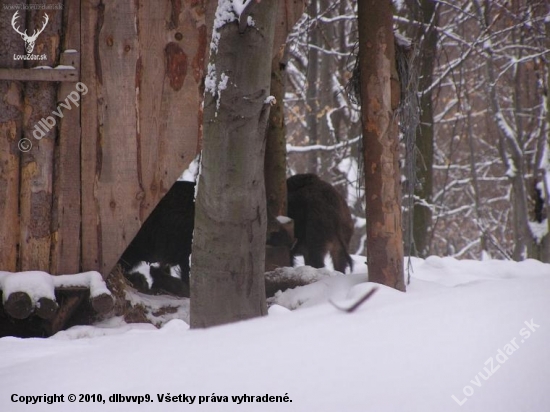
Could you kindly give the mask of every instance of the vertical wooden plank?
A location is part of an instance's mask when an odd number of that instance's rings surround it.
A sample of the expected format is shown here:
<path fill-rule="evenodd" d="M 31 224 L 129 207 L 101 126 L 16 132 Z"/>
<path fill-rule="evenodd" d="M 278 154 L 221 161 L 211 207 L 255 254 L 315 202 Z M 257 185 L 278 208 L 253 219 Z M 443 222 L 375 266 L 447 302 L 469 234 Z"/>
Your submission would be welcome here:
<path fill-rule="evenodd" d="M 22 155 L 21 178 L 20 207 L 21 226 L 20 231 L 20 254 L 21 270 L 49 270 L 52 188 L 54 147 L 57 131 L 55 126 L 40 140 L 33 138 L 33 130 L 39 121 L 52 115 L 56 100 L 56 85 L 48 82 L 27 82 L 24 87 L 25 99 L 23 130 L 23 136 L 33 143 L 32 149 Z M 31 32 L 42 27 L 45 20 L 45 14 L 48 14 L 49 20 L 42 33 L 38 36 L 33 53 L 39 55 L 46 54 L 46 60 L 26 61 L 26 67 L 46 66 L 55 66 L 59 59 L 59 51 L 62 11 L 53 9 L 46 10 L 30 10 L 27 31 Z M 35 0 L 39 4 L 58 4 L 59 0 Z"/>
<path fill-rule="evenodd" d="M 80 129 L 80 108 L 72 104 L 71 110 L 63 109 L 63 118 L 59 120 L 59 136 L 55 150 L 54 187 L 52 229 L 52 240 L 50 273 L 55 274 L 77 273 L 80 269 L 80 232 L 81 224 L 80 201 L 80 146 L 81 142 Z M 63 16 L 63 28 L 64 38 L 62 50 L 80 50 L 80 2 L 65 1 Z M 78 92 L 75 82 L 64 82 L 59 85 L 58 98 L 59 103 L 65 101 L 70 94 L 74 98 L 74 92 Z M 60 64 L 80 68 L 80 52 L 62 54 Z M 80 93 L 81 99 L 86 99 L 85 94 Z"/>
<path fill-rule="evenodd" d="M 95 196 L 96 176 L 101 157 L 101 145 L 99 139 L 100 126 L 98 116 L 98 103 L 100 99 L 98 92 L 102 83 L 101 63 L 99 59 L 98 50 L 99 34 L 103 26 L 104 12 L 104 6 L 101 0 L 83 0 L 81 4 L 81 81 L 88 87 L 88 92 L 81 105 L 81 208 L 82 212 L 81 255 L 82 271 L 99 270 L 101 266 L 101 259 L 99 219 L 99 206 Z"/>
<path fill-rule="evenodd" d="M 136 138 L 138 130 L 136 100 L 136 64 L 138 57 L 138 42 L 136 29 L 136 2 L 105 2 L 102 27 L 96 39 L 99 57 L 98 64 L 102 74 L 101 88 L 98 92 L 99 141 L 101 154 L 97 172 L 97 185 L 96 196 L 99 207 L 99 217 L 101 248 L 101 273 L 105 274 L 110 271 L 129 242 L 140 227 L 139 210 L 142 194 L 138 181 L 138 142 Z"/>
<path fill-rule="evenodd" d="M 22 86 L 20 82 L 0 81 L 0 270 L 17 271 L 17 248 L 19 237 L 18 197 L 19 193 L 19 169 L 20 153 L 18 145 L 22 132 Z M 0 37 L 2 41 L 0 48 L 0 68 L 22 68 L 24 63 L 20 60 L 13 60 L 13 54 L 24 54 L 24 43 L 13 29 L 10 24 L 2 24 L 0 28 Z M 15 11 L 0 8 L 0 22 L 10 22 Z M 23 20 L 26 14 L 23 10 L 19 12 Z"/>
<path fill-rule="evenodd" d="M 141 219 L 145 219 L 159 200 L 169 189 L 197 154 L 198 141 L 202 124 L 201 111 L 202 93 L 201 84 L 204 71 L 204 62 L 206 50 L 206 33 L 204 5 L 202 1 L 164 1 L 159 3 L 141 2 L 138 14 L 139 58 L 137 63 L 136 78 L 138 98 L 139 134 L 137 138 L 139 142 L 141 161 L 140 184 L 146 194 L 141 206 Z"/>
<path fill-rule="evenodd" d="M 89 91 L 82 103 L 82 265 L 84 270 L 99 270 L 105 275 L 110 271 L 147 216 L 196 154 L 201 125 L 200 108 L 202 100 L 202 82 L 207 41 L 203 1 L 183 1 L 163 0 L 155 3 L 146 1 L 106 3 L 101 0 L 86 0 L 82 2 L 81 77 Z"/>

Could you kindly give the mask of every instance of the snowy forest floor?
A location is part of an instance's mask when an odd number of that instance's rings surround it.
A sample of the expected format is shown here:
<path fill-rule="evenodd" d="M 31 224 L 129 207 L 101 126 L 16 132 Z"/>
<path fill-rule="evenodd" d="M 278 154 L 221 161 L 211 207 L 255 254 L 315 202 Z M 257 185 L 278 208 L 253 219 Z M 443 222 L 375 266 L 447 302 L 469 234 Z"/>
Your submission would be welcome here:
<path fill-rule="evenodd" d="M 117 317 L 92 326 L 77 326 L 46 339 L 1 338 L 0 346 L 0 411 L 15 411 L 165 411 L 183 408 L 207 411 L 388 411 L 439 412 L 456 410 L 485 412 L 550 411 L 550 265 L 531 260 L 521 262 L 457 260 L 432 256 L 426 259 L 412 259 L 411 281 L 405 294 L 383 286 L 355 312 L 350 314 L 339 311 L 329 303 L 329 299 L 343 306 L 351 304 L 373 288 L 373 284 L 366 282 L 366 268 L 361 257 L 355 257 L 357 267 L 352 275 L 326 276 L 316 283 L 280 293 L 271 299 L 268 317 L 204 330 L 190 330 L 184 320 L 188 314 L 188 301 L 180 305 L 178 311 L 159 329 L 149 324 L 127 324 Z M 63 401 L 50 406 L 44 396 L 63 395 Z M 268 394 L 288 402 L 269 402 Z M 174 402 L 166 403 L 166 396 L 177 396 Z M 69 394 L 77 395 L 75 404 L 69 401 Z M 95 395 L 96 402 L 80 395 Z"/>

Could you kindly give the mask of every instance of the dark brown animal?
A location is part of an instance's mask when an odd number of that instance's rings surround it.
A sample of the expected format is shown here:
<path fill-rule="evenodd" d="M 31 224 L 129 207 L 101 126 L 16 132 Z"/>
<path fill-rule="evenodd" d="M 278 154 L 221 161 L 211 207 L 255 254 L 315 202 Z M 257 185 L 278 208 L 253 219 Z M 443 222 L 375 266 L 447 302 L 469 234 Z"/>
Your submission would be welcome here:
<path fill-rule="evenodd" d="M 324 258 L 329 252 L 333 262 L 334 269 L 343 273 L 348 265 L 352 269 L 352 260 L 347 251 L 354 229 L 354 225 L 349 208 L 345 200 L 331 184 L 321 180 L 316 174 L 299 174 L 291 177 L 287 180 L 288 200 L 287 215 L 294 220 L 294 230 L 296 241 L 291 250 L 291 266 L 295 255 L 303 255 L 305 264 L 317 268 L 324 268 Z"/>

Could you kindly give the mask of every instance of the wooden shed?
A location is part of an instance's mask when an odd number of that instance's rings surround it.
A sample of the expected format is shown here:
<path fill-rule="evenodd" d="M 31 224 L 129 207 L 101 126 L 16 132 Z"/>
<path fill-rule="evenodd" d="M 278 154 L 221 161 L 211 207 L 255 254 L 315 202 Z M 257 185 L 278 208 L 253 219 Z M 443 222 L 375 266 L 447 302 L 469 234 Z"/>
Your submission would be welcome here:
<path fill-rule="evenodd" d="M 204 2 L 193 0 L 164 0 L 152 1 L 56 0 L 34 1 L 40 8 L 23 8 L 19 0 L 7 0 L 0 10 L 0 35 L 3 39 L 0 51 L 0 271 L 40 270 L 56 275 L 93 271 L 107 275 L 153 208 L 198 153 L 200 143 L 202 83 L 207 43 Z M 36 33 L 41 29 L 29 54 L 22 33 Z M 19 56 L 38 56 L 35 60 Z"/>

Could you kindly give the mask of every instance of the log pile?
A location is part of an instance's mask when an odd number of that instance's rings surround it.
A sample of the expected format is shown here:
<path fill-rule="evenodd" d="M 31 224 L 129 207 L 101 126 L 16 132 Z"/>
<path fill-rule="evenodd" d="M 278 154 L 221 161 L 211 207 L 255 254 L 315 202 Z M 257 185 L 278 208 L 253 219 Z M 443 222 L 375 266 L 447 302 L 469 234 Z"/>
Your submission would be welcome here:
<path fill-rule="evenodd" d="M 91 309 L 97 314 L 101 315 L 109 313 L 113 309 L 114 301 L 101 276 L 98 272 L 89 272 L 72 275 L 52 276 L 47 273 L 34 271 L 13 273 L 0 271 L 0 337 L 13 334 L 12 330 L 25 330 L 25 321 L 29 321 L 28 325 L 41 324 L 44 335 L 51 335 L 62 329 L 67 323 L 81 303 L 87 301 Z M 15 329 L 12 325 L 18 325 Z"/>

